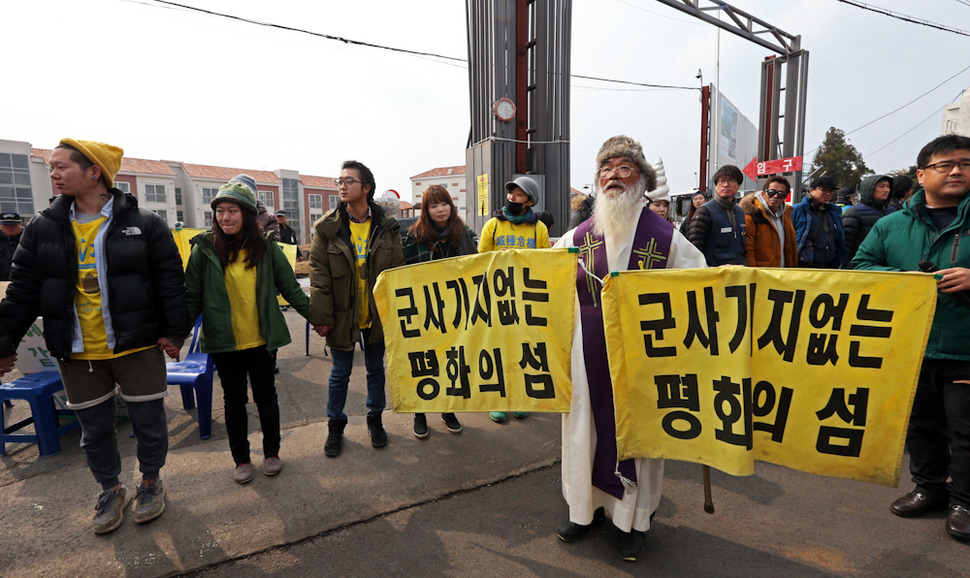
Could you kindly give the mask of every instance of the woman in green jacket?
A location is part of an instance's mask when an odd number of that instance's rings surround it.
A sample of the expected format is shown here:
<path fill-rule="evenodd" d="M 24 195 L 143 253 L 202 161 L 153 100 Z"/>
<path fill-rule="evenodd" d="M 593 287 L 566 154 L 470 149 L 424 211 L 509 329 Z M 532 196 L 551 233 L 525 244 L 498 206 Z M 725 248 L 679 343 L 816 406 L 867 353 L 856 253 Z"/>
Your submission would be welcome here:
<path fill-rule="evenodd" d="M 192 249 L 186 271 L 186 283 L 191 320 L 202 314 L 202 350 L 211 354 L 223 387 L 226 424 L 232 457 L 236 465 L 233 475 L 235 481 L 242 484 L 252 480 L 255 470 L 250 458 L 247 409 L 247 375 L 251 385 L 263 435 L 263 473 L 268 476 L 277 475 L 283 467 L 278 455 L 281 441 L 279 408 L 275 386 L 274 359 L 270 352 L 290 342 L 290 336 L 276 298 L 277 290 L 303 317 L 308 317 L 309 300 L 301 289 L 283 252 L 271 236 L 260 231 L 256 220 L 257 210 L 255 192 L 244 183 L 233 180 L 222 186 L 210 204 L 214 212 L 212 229 L 191 239 Z"/>
<path fill-rule="evenodd" d="M 422 209 L 420 217 L 409 229 L 403 247 L 404 254 L 407 264 L 426 262 L 439 259 L 474 254 L 478 251 L 474 234 L 462 221 L 458 215 L 450 193 L 440 185 L 432 185 L 422 194 Z M 414 417 L 413 434 L 421 440 L 429 436 L 425 413 L 415 413 Z M 462 427 L 454 413 L 443 413 L 441 417 L 450 433 L 461 433 Z"/>

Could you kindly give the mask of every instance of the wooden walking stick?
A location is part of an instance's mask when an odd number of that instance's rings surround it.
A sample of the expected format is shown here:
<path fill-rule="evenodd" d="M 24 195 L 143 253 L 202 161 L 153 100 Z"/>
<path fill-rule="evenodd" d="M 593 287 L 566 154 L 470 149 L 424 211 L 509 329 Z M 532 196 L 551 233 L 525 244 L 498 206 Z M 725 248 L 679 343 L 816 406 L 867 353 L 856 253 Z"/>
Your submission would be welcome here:
<path fill-rule="evenodd" d="M 712 493 L 710 471 L 710 467 L 706 465 L 702 465 L 704 495 L 704 511 L 712 515 L 715 511 L 712 499 Z"/>

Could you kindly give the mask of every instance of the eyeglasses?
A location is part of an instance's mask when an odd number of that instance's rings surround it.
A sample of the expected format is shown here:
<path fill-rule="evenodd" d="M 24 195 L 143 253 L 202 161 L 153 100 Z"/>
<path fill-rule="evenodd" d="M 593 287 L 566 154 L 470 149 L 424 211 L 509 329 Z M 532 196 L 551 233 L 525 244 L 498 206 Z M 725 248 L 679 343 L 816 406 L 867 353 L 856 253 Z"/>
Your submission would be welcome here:
<path fill-rule="evenodd" d="M 356 183 L 361 182 L 361 180 L 352 178 L 345 178 L 339 179 L 339 178 L 334 180 L 337 187 L 343 186 L 344 185 L 351 186 Z"/>
<path fill-rule="evenodd" d="M 764 189 L 763 192 L 767 198 L 776 197 L 783 197 L 787 196 L 787 191 L 768 189 Z"/>
<path fill-rule="evenodd" d="M 605 178 L 615 173 L 620 178 L 628 178 L 638 169 L 624 165 L 616 167 L 604 167 L 600 169 L 599 174 L 600 178 Z"/>
<path fill-rule="evenodd" d="M 970 159 L 965 159 L 958 161 L 953 161 L 951 160 L 934 163 L 923 167 L 923 170 L 931 169 L 940 174 L 947 174 L 951 172 L 955 166 L 959 166 L 960 171 L 966 173 L 970 172 Z"/>

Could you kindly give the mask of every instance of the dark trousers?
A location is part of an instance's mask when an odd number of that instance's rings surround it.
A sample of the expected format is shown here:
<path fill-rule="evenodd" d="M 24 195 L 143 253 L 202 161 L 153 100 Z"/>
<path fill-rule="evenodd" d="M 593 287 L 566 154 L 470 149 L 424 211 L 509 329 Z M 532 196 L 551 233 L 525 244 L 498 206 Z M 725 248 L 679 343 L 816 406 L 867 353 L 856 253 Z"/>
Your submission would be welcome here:
<path fill-rule="evenodd" d="M 122 465 L 115 425 L 116 400 L 112 397 L 96 405 L 74 411 L 82 428 L 81 446 L 90 469 L 103 490 L 118 486 Z M 158 478 L 161 467 L 165 464 L 168 447 L 168 427 L 163 399 L 141 402 L 127 401 L 126 405 L 137 443 L 137 454 L 140 470 L 144 479 Z"/>
<path fill-rule="evenodd" d="M 256 405 L 263 435 L 263 457 L 278 456 L 281 441 L 279 404 L 275 387 L 274 359 L 264 346 L 224 353 L 213 353 L 212 357 L 219 375 L 224 394 L 225 417 L 231 453 L 236 464 L 250 463 L 251 459 L 248 437 L 248 415 L 246 406 L 248 402 L 247 375 L 253 392 L 253 399 Z"/>
<path fill-rule="evenodd" d="M 918 489 L 933 495 L 949 495 L 950 503 L 970 507 L 970 362 L 949 360 L 924 359 L 918 383 L 907 436 L 912 478 Z M 952 480 L 947 484 L 948 476 Z"/>

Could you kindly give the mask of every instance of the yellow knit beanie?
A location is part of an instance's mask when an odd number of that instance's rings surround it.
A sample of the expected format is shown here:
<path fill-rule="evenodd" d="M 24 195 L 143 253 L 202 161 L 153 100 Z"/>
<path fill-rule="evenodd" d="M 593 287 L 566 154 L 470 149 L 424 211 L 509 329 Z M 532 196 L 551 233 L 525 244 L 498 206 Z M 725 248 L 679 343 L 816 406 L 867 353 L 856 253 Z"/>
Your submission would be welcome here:
<path fill-rule="evenodd" d="M 120 169 L 124 150 L 113 145 L 92 141 L 66 138 L 61 140 L 59 144 L 68 145 L 76 149 L 101 169 L 102 175 L 108 187 L 113 187 L 114 178 Z"/>

